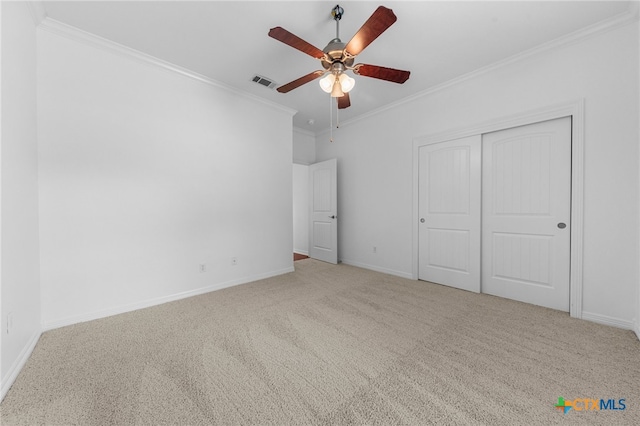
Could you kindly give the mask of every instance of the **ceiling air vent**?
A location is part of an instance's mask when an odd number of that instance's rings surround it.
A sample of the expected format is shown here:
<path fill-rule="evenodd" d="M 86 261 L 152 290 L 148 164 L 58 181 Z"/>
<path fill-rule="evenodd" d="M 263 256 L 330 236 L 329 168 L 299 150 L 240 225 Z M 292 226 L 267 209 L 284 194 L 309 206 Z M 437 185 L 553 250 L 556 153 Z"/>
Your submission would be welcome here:
<path fill-rule="evenodd" d="M 255 75 L 252 79 L 253 82 L 257 83 L 266 87 L 272 89 L 276 86 L 275 82 L 263 76 L 257 75 Z"/>

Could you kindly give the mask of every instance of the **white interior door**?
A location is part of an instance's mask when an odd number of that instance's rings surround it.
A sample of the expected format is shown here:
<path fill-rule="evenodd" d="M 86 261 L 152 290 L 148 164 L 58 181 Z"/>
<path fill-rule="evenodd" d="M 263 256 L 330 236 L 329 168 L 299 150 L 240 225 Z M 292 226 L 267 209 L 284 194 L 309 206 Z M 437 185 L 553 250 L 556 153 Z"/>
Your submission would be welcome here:
<path fill-rule="evenodd" d="M 309 257 L 337 265 L 337 159 L 332 159 L 326 161 L 310 165 L 309 170 L 309 207 L 310 211 L 309 230 Z"/>
<path fill-rule="evenodd" d="M 571 119 L 567 117 L 487 134 L 483 135 L 482 189 L 483 193 L 482 230 L 482 292 L 569 312 L 570 302 L 569 292 L 570 256 L 571 145 Z"/>
<path fill-rule="evenodd" d="M 480 292 L 481 206 L 481 135 L 420 147 L 419 170 L 419 279 L 442 284 L 474 292 Z"/>

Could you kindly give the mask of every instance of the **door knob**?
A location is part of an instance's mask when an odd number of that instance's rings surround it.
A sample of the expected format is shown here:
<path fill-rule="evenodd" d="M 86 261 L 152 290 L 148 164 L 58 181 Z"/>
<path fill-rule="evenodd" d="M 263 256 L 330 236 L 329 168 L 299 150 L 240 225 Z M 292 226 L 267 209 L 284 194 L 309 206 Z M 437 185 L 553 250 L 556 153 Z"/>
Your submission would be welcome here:
<path fill-rule="evenodd" d="M 557 227 L 560 229 L 564 229 L 566 226 L 566 224 L 561 222 L 557 224 Z"/>
<path fill-rule="evenodd" d="M 334 215 L 331 216 L 329 216 L 329 218 L 334 219 L 337 217 Z"/>
<path fill-rule="evenodd" d="M 424 217 L 423 219 L 422 217 L 420 220 L 421 223 L 424 223 L 425 221 Z"/>

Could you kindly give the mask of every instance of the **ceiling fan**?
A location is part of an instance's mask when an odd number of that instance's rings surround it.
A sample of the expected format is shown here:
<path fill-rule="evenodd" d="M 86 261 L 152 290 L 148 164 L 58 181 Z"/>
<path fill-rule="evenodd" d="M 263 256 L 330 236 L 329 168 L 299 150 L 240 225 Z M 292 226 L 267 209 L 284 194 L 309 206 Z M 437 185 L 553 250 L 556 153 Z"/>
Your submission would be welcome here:
<path fill-rule="evenodd" d="M 319 82 L 322 89 L 337 99 L 339 110 L 350 106 L 349 92 L 356 82 L 344 72 L 351 69 L 356 75 L 380 79 L 401 84 L 409 78 L 410 72 L 396 69 L 360 63 L 354 65 L 355 57 L 395 22 L 397 18 L 391 9 L 379 6 L 348 43 L 343 43 L 339 37 L 339 23 L 344 10 L 337 4 L 332 10 L 332 15 L 336 23 L 336 37 L 329 42 L 325 48 L 321 50 L 281 27 L 272 28 L 267 35 L 319 60 L 325 70 L 317 70 L 290 82 L 277 88 L 279 93 L 286 93 L 320 77 L 329 74 Z"/>

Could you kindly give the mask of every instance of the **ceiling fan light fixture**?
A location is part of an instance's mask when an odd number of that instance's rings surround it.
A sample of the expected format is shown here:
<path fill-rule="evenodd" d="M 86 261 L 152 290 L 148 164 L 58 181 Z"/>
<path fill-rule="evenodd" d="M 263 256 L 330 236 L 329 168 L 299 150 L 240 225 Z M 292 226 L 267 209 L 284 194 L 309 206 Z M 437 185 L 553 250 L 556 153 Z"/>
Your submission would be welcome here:
<path fill-rule="evenodd" d="M 351 91 L 355 85 L 355 79 L 352 78 L 346 74 L 342 73 L 344 74 L 340 74 L 339 79 L 342 91 L 345 93 L 347 93 Z"/>
<path fill-rule="evenodd" d="M 344 96 L 344 93 L 341 86 L 339 78 L 338 80 L 334 78 L 334 82 L 333 87 L 331 91 L 331 97 L 340 97 Z"/>
<path fill-rule="evenodd" d="M 332 73 L 319 80 L 319 84 L 323 91 L 327 93 L 330 93 L 332 97 L 342 97 L 346 93 L 352 90 L 355 84 L 355 79 L 352 78 L 344 73 L 340 73 L 336 78 L 336 74 Z"/>
<path fill-rule="evenodd" d="M 319 84 L 323 91 L 327 93 L 331 93 L 334 86 L 335 79 L 335 75 L 333 74 L 328 74 L 327 76 L 319 80 Z"/>

